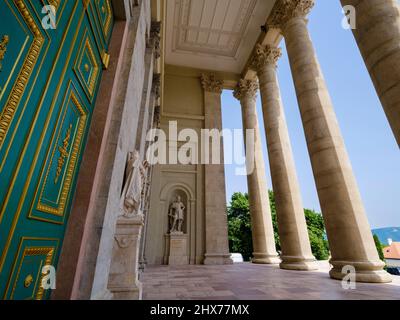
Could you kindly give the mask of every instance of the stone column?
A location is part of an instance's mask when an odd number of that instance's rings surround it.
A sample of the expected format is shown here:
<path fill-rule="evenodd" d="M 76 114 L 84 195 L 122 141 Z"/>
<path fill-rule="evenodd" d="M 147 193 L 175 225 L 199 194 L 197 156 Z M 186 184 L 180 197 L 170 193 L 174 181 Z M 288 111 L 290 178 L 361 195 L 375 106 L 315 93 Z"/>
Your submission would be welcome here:
<path fill-rule="evenodd" d="M 398 0 L 340 0 L 343 6 L 350 5 L 355 8 L 356 27 L 353 32 L 355 38 L 373 82 L 398 144 L 400 147 L 400 8 Z"/>
<path fill-rule="evenodd" d="M 227 214 L 226 206 L 225 173 L 224 169 L 223 146 L 222 137 L 220 141 L 220 148 L 215 151 L 220 152 L 220 156 L 216 164 L 210 160 L 205 166 L 205 220 L 206 242 L 206 250 L 204 264 L 212 264 L 216 265 L 227 264 L 231 264 L 232 260 L 229 251 Z M 221 95 L 223 88 L 223 81 L 216 79 L 214 75 L 207 75 L 203 74 L 201 78 L 202 85 L 204 90 L 205 118 L 205 129 L 213 129 L 222 130 L 221 100 Z M 202 148 L 206 147 L 203 144 Z"/>
<path fill-rule="evenodd" d="M 256 95 L 258 88 L 258 81 L 241 79 L 234 92 L 234 96 L 240 101 L 242 108 L 242 113 L 243 129 L 245 133 L 246 151 L 251 150 L 248 148 L 254 148 L 254 161 L 253 166 L 247 163 L 248 168 L 253 170 L 247 174 L 249 201 L 252 227 L 253 253 L 253 263 L 257 263 L 272 264 L 281 262 L 276 251 L 273 226 L 266 180 L 260 133 L 256 109 Z M 249 146 L 246 138 L 247 134 L 246 130 L 253 130 L 254 134 L 254 146 Z M 245 161 L 248 161 L 248 154 Z"/>
<path fill-rule="evenodd" d="M 297 96 L 318 194 L 327 232 L 332 257 L 330 261 L 333 266 L 330 272 L 332 278 L 341 279 L 347 274 L 342 272 L 344 266 L 350 265 L 356 269 L 356 280 L 362 282 L 388 282 L 392 279 L 383 269 L 384 263 L 379 259 L 361 198 L 333 108 L 330 96 L 311 41 L 307 26 L 306 16 L 313 6 L 314 0 L 294 0 L 290 2 L 279 0 L 269 22 L 271 26 L 279 28 L 284 36 L 288 53 Z"/>
<path fill-rule="evenodd" d="M 282 251 L 280 267 L 284 269 L 303 270 L 313 270 L 317 269 L 315 258 L 312 254 L 301 196 L 285 117 L 276 72 L 276 64 L 281 55 L 281 50 L 275 47 L 258 45 L 252 63 L 252 68 L 256 70 L 259 80 L 269 158 L 272 181 L 275 198 L 280 242 Z"/>

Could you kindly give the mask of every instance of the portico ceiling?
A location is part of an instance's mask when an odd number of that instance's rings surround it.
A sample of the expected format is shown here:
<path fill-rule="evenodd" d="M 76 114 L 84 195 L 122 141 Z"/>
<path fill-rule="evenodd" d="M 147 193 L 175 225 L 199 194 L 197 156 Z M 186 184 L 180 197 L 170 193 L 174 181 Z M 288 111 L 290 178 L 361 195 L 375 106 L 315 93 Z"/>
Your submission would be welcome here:
<path fill-rule="evenodd" d="M 254 46 L 261 33 L 261 27 L 266 21 L 276 0 L 167 0 L 166 49 L 166 63 L 168 64 L 198 68 L 219 71 L 241 73 Z"/>

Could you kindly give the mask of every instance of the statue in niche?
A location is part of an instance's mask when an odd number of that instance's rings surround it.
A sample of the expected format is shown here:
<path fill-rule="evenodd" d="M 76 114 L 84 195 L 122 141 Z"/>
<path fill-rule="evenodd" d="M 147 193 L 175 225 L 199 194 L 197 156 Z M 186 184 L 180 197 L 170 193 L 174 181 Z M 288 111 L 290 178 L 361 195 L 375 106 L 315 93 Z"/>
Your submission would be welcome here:
<path fill-rule="evenodd" d="M 142 193 L 145 182 L 146 184 L 145 178 L 148 167 L 147 160 L 141 163 L 139 154 L 136 150 L 133 152 L 130 151 L 125 174 L 125 182 L 121 198 L 120 205 L 124 217 L 130 218 L 138 214 L 140 208 L 142 197 Z"/>
<path fill-rule="evenodd" d="M 170 219 L 170 233 L 178 232 L 181 233 L 183 232 L 182 227 L 183 227 L 185 206 L 182 202 L 180 196 L 177 196 L 175 201 L 173 201 L 170 205 L 168 214 Z"/>

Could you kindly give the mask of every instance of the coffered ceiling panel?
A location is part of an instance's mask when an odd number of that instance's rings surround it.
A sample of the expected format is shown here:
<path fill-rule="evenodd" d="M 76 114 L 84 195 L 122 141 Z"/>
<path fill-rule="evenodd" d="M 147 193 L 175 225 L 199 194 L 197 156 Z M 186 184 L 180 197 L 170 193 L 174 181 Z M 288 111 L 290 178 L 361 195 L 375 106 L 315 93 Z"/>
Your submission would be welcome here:
<path fill-rule="evenodd" d="M 213 70 L 240 73 L 261 31 L 259 27 L 265 23 L 275 0 L 167 0 L 166 63 Z"/>

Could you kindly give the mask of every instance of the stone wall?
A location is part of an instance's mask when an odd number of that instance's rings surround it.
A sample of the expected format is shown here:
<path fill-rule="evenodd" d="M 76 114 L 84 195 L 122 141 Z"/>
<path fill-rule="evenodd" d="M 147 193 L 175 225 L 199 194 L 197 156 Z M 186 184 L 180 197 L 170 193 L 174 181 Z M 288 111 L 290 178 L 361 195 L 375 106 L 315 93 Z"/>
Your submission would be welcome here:
<path fill-rule="evenodd" d="M 111 115 L 111 123 L 104 151 L 106 158 L 101 169 L 102 178 L 99 182 L 100 188 L 97 199 L 96 211 L 99 216 L 104 211 L 104 218 L 101 230 L 101 234 L 91 295 L 91 299 L 100 299 L 107 298 L 108 293 L 107 286 L 113 247 L 116 219 L 119 214 L 119 204 L 126 162 L 128 153 L 135 150 L 139 119 L 142 107 L 149 107 L 149 95 L 145 95 L 145 99 L 143 102 L 143 93 L 149 92 L 152 77 L 147 76 L 152 69 L 152 65 L 146 57 L 146 46 L 151 20 L 149 4 L 144 0 L 140 5 L 132 8 L 132 18 L 125 31 L 125 47 L 120 58 L 119 82 L 116 87 Z"/>
<path fill-rule="evenodd" d="M 185 203 L 187 215 L 184 228 L 188 235 L 188 243 L 187 247 L 190 264 L 201 264 L 204 259 L 205 248 L 204 205 L 204 166 L 196 164 L 190 165 L 155 165 L 153 173 L 145 250 L 145 256 L 148 264 L 161 264 L 165 263 L 166 249 L 165 236 L 168 231 L 168 207 L 175 195 L 180 195 Z M 200 131 L 204 126 L 204 95 L 200 80 L 200 71 L 186 68 L 179 68 L 172 66 L 165 66 L 164 93 L 160 128 L 167 134 L 167 141 L 169 132 L 169 121 L 177 121 L 178 132 L 182 129 L 189 128 L 194 129 L 200 137 Z M 185 142 L 177 142 L 179 147 Z"/>

